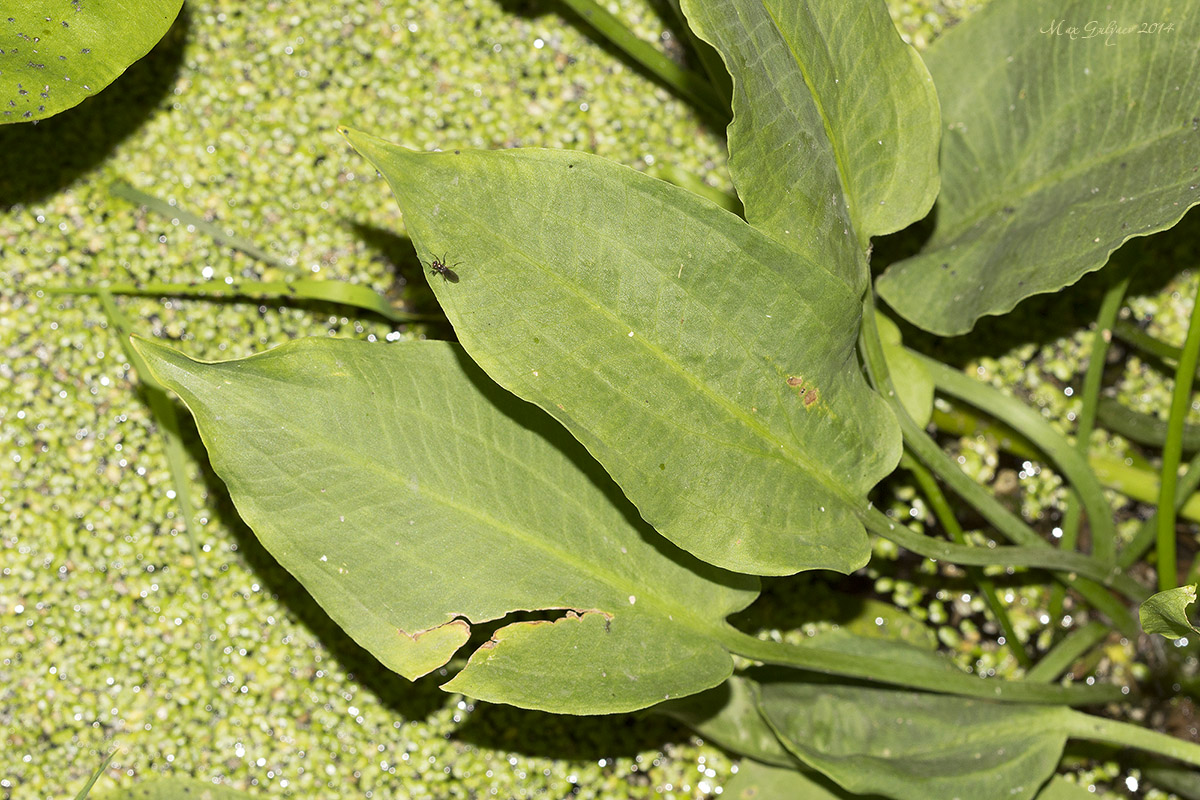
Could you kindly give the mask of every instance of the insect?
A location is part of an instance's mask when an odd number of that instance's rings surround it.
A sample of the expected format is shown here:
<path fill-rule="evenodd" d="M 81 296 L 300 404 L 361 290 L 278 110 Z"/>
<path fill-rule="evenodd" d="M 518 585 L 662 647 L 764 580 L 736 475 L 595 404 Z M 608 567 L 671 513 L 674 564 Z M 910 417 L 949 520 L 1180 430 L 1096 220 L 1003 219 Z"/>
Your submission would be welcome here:
<path fill-rule="evenodd" d="M 440 274 L 444 281 L 448 281 L 452 283 L 459 283 L 459 277 L 455 271 L 446 262 L 447 255 L 444 255 L 440 258 L 435 256 L 429 265 L 430 269 L 430 275 Z M 457 266 L 460 264 L 456 263 L 451 266 Z"/>

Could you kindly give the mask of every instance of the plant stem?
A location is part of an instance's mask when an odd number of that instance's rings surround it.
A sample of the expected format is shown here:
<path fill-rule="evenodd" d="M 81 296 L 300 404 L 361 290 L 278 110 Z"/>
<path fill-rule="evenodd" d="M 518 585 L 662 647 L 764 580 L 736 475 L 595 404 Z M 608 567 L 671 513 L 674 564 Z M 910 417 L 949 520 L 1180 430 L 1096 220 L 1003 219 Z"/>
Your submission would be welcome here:
<path fill-rule="evenodd" d="M 680 6 L 680 0 L 669 0 L 669 4 L 674 12 L 681 30 L 685 32 L 694 52 L 701 63 L 709 79 L 713 94 L 719 99 L 721 107 L 727 109 L 731 108 L 732 94 L 732 79 L 720 55 L 713 46 L 698 37 L 691 28 Z"/>
<path fill-rule="evenodd" d="M 1075 448 L 1085 463 L 1089 455 L 1091 434 L 1094 428 L 1112 331 L 1128 288 L 1131 277 L 1127 275 L 1106 289 L 1093 331 L 1091 353 L 1081 393 L 1081 408 L 1077 420 Z M 1078 489 L 1067 496 L 1060 548 L 1076 550 L 1082 511 L 1087 508 L 1089 516 L 1092 512 Z M 1059 619 L 1063 612 L 1065 589 L 1060 583 L 1051 587 L 1048 611 L 1052 619 Z M 1116 537 L 1115 528 L 1110 524 L 1109 539 L 1104 552 L 1110 559 L 1115 558 Z M 1103 533 L 1093 525 L 1091 530 L 1093 542 L 1092 553 L 1098 554 L 1096 538 Z M 1111 509 L 1109 509 L 1109 519 L 1111 524 Z"/>
<path fill-rule="evenodd" d="M 999 449 L 1020 457 L 1034 460 L 1044 458 L 1034 445 L 1019 434 L 1000 423 L 986 421 L 974 415 L 970 410 L 954 406 L 946 410 L 934 407 L 933 424 L 940 431 L 957 436 L 984 436 L 993 439 Z M 1098 454 L 1089 456 L 1089 465 L 1102 485 L 1141 503 L 1154 503 L 1158 497 L 1159 473 L 1126 464 L 1121 460 Z M 1180 515 L 1190 520 L 1200 522 L 1200 495 L 1193 494 L 1200 486 L 1200 479 L 1191 482 L 1181 479 L 1176 507 Z M 1144 553 L 1143 548 L 1133 560 L 1123 561 L 1118 557 L 1118 564 L 1125 570 Z"/>
<path fill-rule="evenodd" d="M 1093 621 L 1072 631 L 1043 657 L 1037 664 L 1026 673 L 1025 680 L 1035 682 L 1050 682 L 1057 678 L 1070 667 L 1072 663 L 1109 634 L 1109 627 L 1097 621 Z"/>
<path fill-rule="evenodd" d="M 108 765 L 119 750 L 119 746 L 113 749 L 105 758 L 76 796 L 75 800 L 84 800 L 89 794 L 94 785 L 101 776 Z"/>
<path fill-rule="evenodd" d="M 1133 323 L 1122 321 L 1114 325 L 1113 332 L 1115 337 L 1150 355 L 1154 356 L 1164 361 L 1177 363 L 1181 355 L 1181 349 L 1163 342 L 1151 336 Z"/>
<path fill-rule="evenodd" d="M 913 476 L 942 527 L 956 544 L 966 546 L 965 534 L 944 494 L 931 473 L 920 463 L 906 454 L 902 457 L 901 467 L 909 471 Z M 979 568 L 967 567 L 968 574 L 978 587 L 1003 635 L 1005 644 L 1019 664 L 1028 670 L 1033 662 L 1019 639 L 1005 607 L 997 595 L 994 583 Z"/>
<path fill-rule="evenodd" d="M 1200 290 L 1195 298 L 1187 335 L 1177 367 L 1166 440 L 1163 450 L 1158 512 L 1156 552 L 1159 592 L 1175 588 L 1177 583 L 1175 523 L 1176 525 L 1175 500 L 1179 466 L 1182 453 L 1182 438 L 1185 419 L 1190 406 L 1192 387 L 1200 350 Z"/>
<path fill-rule="evenodd" d="M 1105 428 L 1134 442 L 1151 447 L 1162 448 L 1165 444 L 1168 431 L 1168 422 L 1152 415 L 1134 411 L 1112 398 L 1101 398 L 1098 409 L 1098 419 Z M 1182 448 L 1184 453 L 1194 453 L 1200 450 L 1200 425 L 1184 424 L 1182 436 Z"/>
<path fill-rule="evenodd" d="M 932 669 L 929 660 L 932 654 L 918 651 L 925 659 L 908 662 L 902 658 L 882 659 L 822 646 L 819 636 L 804 644 L 791 644 L 762 640 L 727 625 L 721 638 L 722 644 L 733 653 L 764 663 L 799 668 L 821 673 L 869 680 L 882 683 L 954 695 L 1012 702 L 1071 705 L 1084 705 L 1110 702 L 1126 696 L 1120 687 L 1112 685 L 1066 686 L 982 678 L 960 671 L 946 660 L 944 669 Z"/>
<path fill-rule="evenodd" d="M 1191 765 L 1200 767 L 1200 745 L 1173 737 L 1163 733 L 1128 723 L 1067 710 L 1064 715 L 1067 724 L 1068 735 L 1074 738 L 1133 748 L 1173 758 Z"/>
<path fill-rule="evenodd" d="M 916 533 L 871 507 L 857 513 L 868 530 L 921 556 L 950 563 L 981 566 L 1029 567 L 1067 573 L 1076 573 L 1113 588 L 1131 598 L 1146 595 L 1145 590 L 1129 577 L 1083 554 L 1061 551 L 1049 546 L 1003 546 L 992 548 L 959 545 L 946 542 Z"/>
<path fill-rule="evenodd" d="M 178 220 L 178 222 L 203 233 L 219 243 L 241 252 L 261 262 L 285 271 L 295 271 L 296 267 L 290 265 L 250 242 L 227 232 L 218 225 L 208 221 L 197 215 L 182 209 L 170 202 L 165 201 L 141 191 L 124 181 L 118 180 L 110 185 L 109 190 L 112 195 L 140 206 L 169 220 Z"/>
<path fill-rule="evenodd" d="M 1156 510 L 1152 516 L 1143 522 L 1133 538 L 1118 556 L 1118 565 L 1124 569 L 1139 561 L 1142 557 L 1154 544 L 1156 539 L 1158 511 Z M 1187 518 L 1197 521 L 1197 515 L 1188 512 L 1188 506 L 1198 499 L 1194 493 L 1200 486 L 1200 453 L 1191 460 L 1185 473 L 1179 480 L 1177 487 L 1175 506 L 1177 512 L 1182 512 Z"/>
<path fill-rule="evenodd" d="M 1022 402 L 920 353 L 909 351 L 927 369 L 937 389 L 967 402 L 1007 424 L 1027 439 L 1037 443 L 1076 491 L 1086 510 L 1093 534 L 1092 555 L 1102 563 L 1115 564 L 1115 529 L 1112 518 L 1112 510 L 1094 473 L 1089 467 L 1086 457 L 1042 418 L 1040 414 Z"/>
<path fill-rule="evenodd" d="M 890 379 L 874 319 L 874 299 L 868 290 L 860 333 L 860 349 L 868 372 L 876 388 L 890 405 L 900 424 L 905 442 L 917 457 L 964 500 L 976 509 L 1005 537 L 1018 544 L 1042 547 L 1049 551 L 1054 549 L 1021 520 L 1006 509 L 989 493 L 959 469 L 958 465 L 912 420 L 898 400 Z M 1075 589 L 1096 608 L 1104 613 L 1128 636 L 1137 636 L 1141 629 L 1127 607 L 1114 597 L 1102 586 L 1077 576 L 1056 573 L 1056 579 Z M 1139 602 L 1149 594 L 1134 582 L 1122 582 L 1128 595 Z"/>

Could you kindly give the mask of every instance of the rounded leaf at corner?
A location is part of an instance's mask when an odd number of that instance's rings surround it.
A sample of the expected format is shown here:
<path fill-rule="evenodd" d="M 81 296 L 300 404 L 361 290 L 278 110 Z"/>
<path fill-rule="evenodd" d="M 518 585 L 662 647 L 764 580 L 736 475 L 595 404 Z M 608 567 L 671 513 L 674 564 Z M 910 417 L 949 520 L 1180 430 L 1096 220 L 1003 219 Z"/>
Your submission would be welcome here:
<path fill-rule="evenodd" d="M 1192 624 L 1187 615 L 1187 608 L 1196 602 L 1197 585 L 1192 584 L 1156 593 L 1142 603 L 1139 609 L 1139 620 L 1144 631 L 1148 634 L 1159 634 L 1168 639 L 1175 640 L 1200 634 L 1200 630 Z"/>
<path fill-rule="evenodd" d="M 1058 291 L 1102 267 L 1127 240 L 1169 229 L 1200 201 L 1200 124 L 1195 99 L 1200 93 L 1200 70 L 1196 70 L 1194 32 L 1200 25 L 1200 4 L 1154 0 L 1136 5 L 1138 26 L 1093 21 L 1093 5 L 1083 0 L 1067 0 L 1049 16 L 1039 3 L 993 2 L 937 39 L 925 55 L 937 86 L 943 115 L 941 182 L 934 233 L 921 253 L 890 266 L 876 281 L 877 291 L 897 313 L 924 330 L 948 337 L 969 332 L 981 317 L 1006 314 L 1025 298 Z"/>
<path fill-rule="evenodd" d="M 0 123 L 36 122 L 73 107 L 108 86 L 132 64 L 147 54 L 169 29 L 182 7 L 182 0 L 141 0 L 134 4 L 53 0 L 49 2 L 7 3 L 0 15 Z"/>
<path fill-rule="evenodd" d="M 761 711 L 784 745 L 807 766 L 816 769 L 848 791 L 858 794 L 877 794 L 897 800 L 926 800 L 931 797 L 955 796 L 980 800 L 1031 800 L 1055 770 L 1068 736 L 1069 709 L 1053 706 L 1010 704 L 840 682 L 836 677 L 812 676 L 800 681 L 783 674 L 780 680 L 762 682 L 759 693 Z"/>

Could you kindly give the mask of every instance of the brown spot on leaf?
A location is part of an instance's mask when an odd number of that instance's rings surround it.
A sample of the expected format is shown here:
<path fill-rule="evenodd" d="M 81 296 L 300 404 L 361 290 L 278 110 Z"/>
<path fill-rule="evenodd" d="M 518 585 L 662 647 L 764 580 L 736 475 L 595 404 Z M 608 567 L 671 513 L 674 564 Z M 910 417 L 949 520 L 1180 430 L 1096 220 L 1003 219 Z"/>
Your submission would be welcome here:
<path fill-rule="evenodd" d="M 806 384 L 803 378 L 799 376 L 789 376 L 786 380 L 787 385 L 797 389 L 798 396 L 802 401 L 806 409 L 818 402 L 819 398 L 819 390 L 810 384 Z"/>

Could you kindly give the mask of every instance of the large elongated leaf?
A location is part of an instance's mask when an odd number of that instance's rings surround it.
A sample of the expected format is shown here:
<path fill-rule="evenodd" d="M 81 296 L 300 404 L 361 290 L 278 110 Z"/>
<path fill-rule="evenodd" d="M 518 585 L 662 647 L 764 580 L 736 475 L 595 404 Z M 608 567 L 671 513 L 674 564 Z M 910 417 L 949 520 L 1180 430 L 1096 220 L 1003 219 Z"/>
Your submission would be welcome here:
<path fill-rule="evenodd" d="M 107 0 L 103 2 L 81 2 L 77 0 L 39 0 L 35 2 L 5 2 L 0 13 L 0 124 L 41 120 L 76 105 L 84 99 L 102 90 L 145 54 L 166 34 L 182 5 L 182 0 Z"/>
<path fill-rule="evenodd" d="M 428 257 L 445 252 L 459 279 L 453 283 L 433 275 L 432 285 L 467 351 L 500 385 L 542 407 L 564 424 L 606 468 L 648 521 L 673 542 L 712 564 L 746 573 L 785 574 L 816 566 L 850 572 L 868 558 L 867 537 L 855 513 L 871 487 L 896 465 L 901 447 L 897 424 L 881 399 L 866 386 L 853 350 L 861 314 L 860 300 L 842 281 L 694 194 L 595 157 L 566 151 L 416 153 L 364 134 L 346 131 L 351 143 L 385 174 L 404 212 L 407 230 Z"/>
<path fill-rule="evenodd" d="M 682 5 L 696 32 L 720 51 L 732 76 L 734 119 L 729 128 L 730 168 L 750 223 L 806 258 L 841 275 L 858 293 L 866 286 L 868 274 L 864 253 L 870 237 L 899 230 L 927 214 L 936 196 L 939 111 L 932 80 L 916 52 L 901 40 L 882 0 L 688 0 Z"/>
<path fill-rule="evenodd" d="M 194 415 L 216 472 L 225 482 L 240 513 L 272 555 L 291 572 L 344 630 L 388 667 L 412 679 L 444 664 L 469 636 L 470 624 L 500 618 L 518 609 L 559 609 L 568 612 L 559 620 L 515 623 L 500 629 L 447 687 L 482 699 L 566 713 L 600 713 L 630 710 L 715 686 L 732 672 L 730 655 L 711 637 L 724 618 L 756 597 L 757 580 L 711 568 L 672 547 L 644 525 L 596 463 L 544 413 L 499 389 L 453 345 L 428 342 L 389 346 L 310 338 L 247 359 L 213 364 L 198 363 L 167 347 L 141 339 L 134 344 L 158 379 L 181 396 Z"/>
<path fill-rule="evenodd" d="M 878 290 L 893 308 L 920 327 L 942 334 L 966 333 L 981 316 L 1006 313 L 1025 297 L 1058 289 L 1103 266 L 1112 252 L 1130 237 L 1154 233 L 1174 225 L 1200 196 L 1200 3 L 1157 0 L 1117 3 L 1099 12 L 1094 2 L 1071 0 L 1055 5 L 997 0 L 932 45 L 926 60 L 937 84 L 945 127 L 942 151 L 942 189 L 934 234 L 921 254 L 891 267 L 878 282 Z"/>
<path fill-rule="evenodd" d="M 931 797 L 982 800 L 1032 799 L 1054 771 L 1067 738 L 1069 709 L 1050 706 L 1025 706 L 834 683 L 780 681 L 764 683 L 760 690 L 760 708 L 784 744 L 805 763 L 821 771 L 843 787 L 855 793 L 876 793 L 899 800 L 926 800 Z"/>

